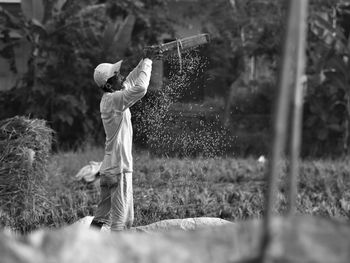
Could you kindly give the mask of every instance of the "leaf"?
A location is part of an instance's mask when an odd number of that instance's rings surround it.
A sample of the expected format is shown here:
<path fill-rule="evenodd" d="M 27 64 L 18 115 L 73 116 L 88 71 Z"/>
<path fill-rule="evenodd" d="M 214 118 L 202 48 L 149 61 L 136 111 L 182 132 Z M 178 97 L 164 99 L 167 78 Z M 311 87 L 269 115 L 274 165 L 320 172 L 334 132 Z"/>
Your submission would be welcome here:
<path fill-rule="evenodd" d="M 350 15 L 350 10 L 343 9 L 342 12 L 342 14 Z"/>
<path fill-rule="evenodd" d="M 310 27 L 311 31 L 324 41 L 326 44 L 330 45 L 334 43 L 335 41 L 337 48 L 338 46 L 338 52 L 343 52 L 344 47 L 346 47 L 347 41 L 347 40 L 343 33 L 340 29 L 339 27 L 333 27 L 332 21 L 329 21 L 329 18 L 322 17 L 322 13 L 318 14 L 315 14 L 312 16 L 311 25 Z"/>
<path fill-rule="evenodd" d="M 345 63 L 343 59 L 338 56 L 334 56 L 328 61 L 327 66 L 327 68 L 335 69 L 335 71 L 341 74 L 345 77 L 348 75 L 348 67 L 346 63 Z"/>
<path fill-rule="evenodd" d="M 96 4 L 94 5 L 89 5 L 85 7 L 77 13 L 76 17 L 79 17 L 77 18 L 90 14 L 95 13 L 102 9 L 104 9 L 106 8 L 106 4 Z"/>
<path fill-rule="evenodd" d="M 64 123 L 66 123 L 70 126 L 72 126 L 74 121 L 73 117 L 69 115 L 64 112 L 57 112 L 56 115 L 59 120 Z"/>
<path fill-rule="evenodd" d="M 96 43 L 100 43 L 100 41 L 97 37 L 95 32 L 93 30 L 91 26 L 84 29 L 86 30 L 86 34 L 88 41 L 91 45 L 96 45 Z"/>
<path fill-rule="evenodd" d="M 43 22 L 44 14 L 44 5 L 42 0 L 24 0 L 26 1 L 21 1 L 21 5 L 22 11 L 24 15 L 27 19 L 28 20 L 33 21 L 31 20 L 35 19 L 40 22 Z"/>
<path fill-rule="evenodd" d="M 315 99 L 311 101 L 310 102 L 310 110 L 313 114 L 318 115 L 322 112 L 322 106 L 321 102 Z"/>
<path fill-rule="evenodd" d="M 343 131 L 343 127 L 341 125 L 337 124 L 330 124 L 327 126 L 330 130 L 334 131 L 341 132 Z"/>
<path fill-rule="evenodd" d="M 17 17 L 13 15 L 9 12 L 1 7 L 0 8 L 0 14 L 5 16 L 6 18 L 6 25 L 4 26 L 9 27 L 20 26 L 21 22 Z"/>
<path fill-rule="evenodd" d="M 315 25 L 326 30 L 330 32 L 334 32 L 334 29 L 332 25 L 331 21 L 330 21 L 326 18 L 322 17 L 321 14 L 315 14 L 311 17 L 314 19 Z"/>
<path fill-rule="evenodd" d="M 333 86 L 344 91 L 347 91 L 348 87 L 348 83 L 345 81 L 344 81 L 338 77 L 332 77 L 334 78 L 330 79 L 330 85 L 334 85 Z"/>
<path fill-rule="evenodd" d="M 314 115 L 310 115 L 307 119 L 305 123 L 306 126 L 308 127 L 312 127 L 316 124 L 317 120 L 317 117 Z"/>
<path fill-rule="evenodd" d="M 75 96 L 68 94 L 64 95 L 60 95 L 57 99 L 57 101 L 58 101 L 67 107 L 75 108 L 79 107 L 79 102 Z"/>
<path fill-rule="evenodd" d="M 125 19 L 122 25 L 120 26 L 118 31 L 114 38 L 113 48 L 115 52 L 116 56 L 123 56 L 130 43 L 131 39 L 132 32 L 136 21 L 136 17 L 135 16 L 130 14 Z"/>
<path fill-rule="evenodd" d="M 138 0 L 134 0 L 134 3 L 133 4 L 138 8 L 144 8 L 144 3 L 142 1 Z"/>
<path fill-rule="evenodd" d="M 347 106 L 345 102 L 343 101 L 338 100 L 333 103 L 331 108 L 333 108 L 339 105 L 343 106 L 346 110 Z"/>
<path fill-rule="evenodd" d="M 33 19 L 32 20 L 33 25 L 41 30 L 45 33 L 47 33 L 47 29 L 46 29 L 45 25 L 44 25 L 36 19 L 35 18 Z"/>
<path fill-rule="evenodd" d="M 66 4 L 67 0 L 57 0 L 54 6 L 54 10 L 56 13 L 60 13 L 65 4 Z"/>
<path fill-rule="evenodd" d="M 317 137 L 318 139 L 323 141 L 324 140 L 328 137 L 328 130 L 324 128 L 322 129 L 320 129 L 317 133 Z"/>
<path fill-rule="evenodd" d="M 108 23 L 105 29 L 103 36 L 102 42 L 102 46 L 104 51 L 107 52 L 109 51 L 113 43 L 113 40 L 116 32 L 114 23 L 109 22 L 111 23 Z"/>
<path fill-rule="evenodd" d="M 10 46 L 14 46 L 19 44 L 22 43 L 22 40 L 26 41 L 23 36 L 21 31 L 17 30 L 10 30 L 12 33 L 19 37 L 20 38 L 12 38 L 10 42 L 6 43 L 2 41 L 0 41 L 0 52 L 4 49 L 10 47 Z"/>

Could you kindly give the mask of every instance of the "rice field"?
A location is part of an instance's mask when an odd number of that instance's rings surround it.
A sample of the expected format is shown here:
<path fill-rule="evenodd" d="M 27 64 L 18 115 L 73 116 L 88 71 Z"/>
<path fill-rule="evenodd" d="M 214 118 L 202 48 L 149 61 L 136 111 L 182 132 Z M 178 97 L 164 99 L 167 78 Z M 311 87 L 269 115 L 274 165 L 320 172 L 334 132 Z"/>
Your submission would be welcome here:
<path fill-rule="evenodd" d="M 218 217 L 232 221 L 246 220 L 252 218 L 260 218 L 263 214 L 266 164 L 258 162 L 255 158 L 238 159 L 229 157 L 223 158 L 166 158 L 152 157 L 148 152 L 136 150 L 134 154 L 134 179 L 135 225 L 146 225 L 162 219 L 196 217 L 203 216 Z M 23 232 L 28 232 L 41 227 L 56 228 L 70 224 L 85 216 L 93 214 L 99 200 L 99 189 L 93 184 L 89 184 L 75 179 L 75 174 L 90 161 L 100 161 L 103 155 L 103 149 L 94 147 L 76 152 L 63 152 L 56 154 L 51 158 L 46 179 L 43 183 L 46 193 L 46 205 L 50 208 L 38 216 L 36 222 L 25 219 L 25 212 L 21 218 L 6 219 L 5 215 L 1 213 L 1 224 Z M 298 198 L 298 213 L 314 215 L 347 221 L 349 217 L 350 203 L 350 169 L 349 160 L 304 160 L 301 165 Z M 285 188 L 284 181 L 287 164 L 283 163 L 277 196 L 276 213 L 283 214 L 286 208 Z"/>

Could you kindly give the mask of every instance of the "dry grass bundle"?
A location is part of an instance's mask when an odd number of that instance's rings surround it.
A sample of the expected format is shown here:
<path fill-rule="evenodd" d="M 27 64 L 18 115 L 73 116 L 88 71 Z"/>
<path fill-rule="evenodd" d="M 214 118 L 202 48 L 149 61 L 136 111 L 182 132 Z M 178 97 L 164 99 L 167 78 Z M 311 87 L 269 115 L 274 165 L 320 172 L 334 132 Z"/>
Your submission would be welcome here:
<path fill-rule="evenodd" d="M 45 120 L 29 119 L 25 117 L 18 116 L 0 121 L 0 182 L 1 212 L 0 216 L 1 224 L 9 227 L 18 226 L 16 220 L 20 218 L 25 221 L 22 226 L 33 224 L 42 213 L 47 205 L 45 201 L 45 192 L 43 186 L 46 174 L 46 168 L 50 153 L 52 140 L 53 130 L 47 127 Z M 16 229 L 22 231 L 26 229 Z"/>

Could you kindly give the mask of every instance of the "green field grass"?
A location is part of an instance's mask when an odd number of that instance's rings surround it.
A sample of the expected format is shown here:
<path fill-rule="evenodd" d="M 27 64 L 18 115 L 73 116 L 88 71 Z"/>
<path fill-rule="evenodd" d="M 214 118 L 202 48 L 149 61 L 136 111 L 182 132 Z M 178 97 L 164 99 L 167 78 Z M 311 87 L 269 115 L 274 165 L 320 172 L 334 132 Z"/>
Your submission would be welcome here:
<path fill-rule="evenodd" d="M 223 218 L 231 221 L 244 220 L 263 216 L 265 182 L 264 177 L 267 168 L 255 159 L 215 158 L 206 159 L 202 158 L 189 159 L 185 158 L 154 158 L 145 151 L 137 151 L 134 155 L 134 188 L 135 220 L 134 225 L 146 225 L 164 219 L 206 216 Z M 99 190 L 93 185 L 75 179 L 75 174 L 91 160 L 100 161 L 103 155 L 103 150 L 99 148 L 90 148 L 83 151 L 58 153 L 52 157 L 48 171 L 47 179 L 44 183 L 47 193 L 45 197 L 51 208 L 44 215 L 40 215 L 39 221 L 25 228 L 28 231 L 41 227 L 60 227 L 70 224 L 87 215 L 93 215 L 99 200 Z M 344 220 L 348 220 L 350 207 L 350 164 L 347 159 L 341 160 L 310 160 L 301 162 L 298 198 L 298 213 L 316 215 Z M 288 166 L 283 162 L 277 195 L 276 213 L 284 213 L 286 207 L 285 186 L 285 172 Z M 24 228 L 25 219 L 16 219 L 9 225 L 13 228 L 19 228 L 16 224 L 22 223 L 20 229 Z"/>

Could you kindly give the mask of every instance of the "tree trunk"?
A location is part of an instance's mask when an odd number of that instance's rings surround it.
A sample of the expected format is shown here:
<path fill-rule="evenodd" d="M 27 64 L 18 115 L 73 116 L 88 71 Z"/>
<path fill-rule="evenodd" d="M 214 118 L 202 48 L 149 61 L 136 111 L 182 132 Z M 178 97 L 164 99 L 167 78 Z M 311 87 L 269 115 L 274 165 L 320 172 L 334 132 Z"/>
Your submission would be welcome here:
<path fill-rule="evenodd" d="M 230 86 L 230 88 L 229 93 L 225 102 L 224 117 L 223 121 L 224 125 L 224 127 L 228 127 L 229 125 L 231 113 L 231 103 L 233 99 L 235 92 L 236 89 L 240 86 L 245 84 L 244 81 L 242 73 Z"/>

